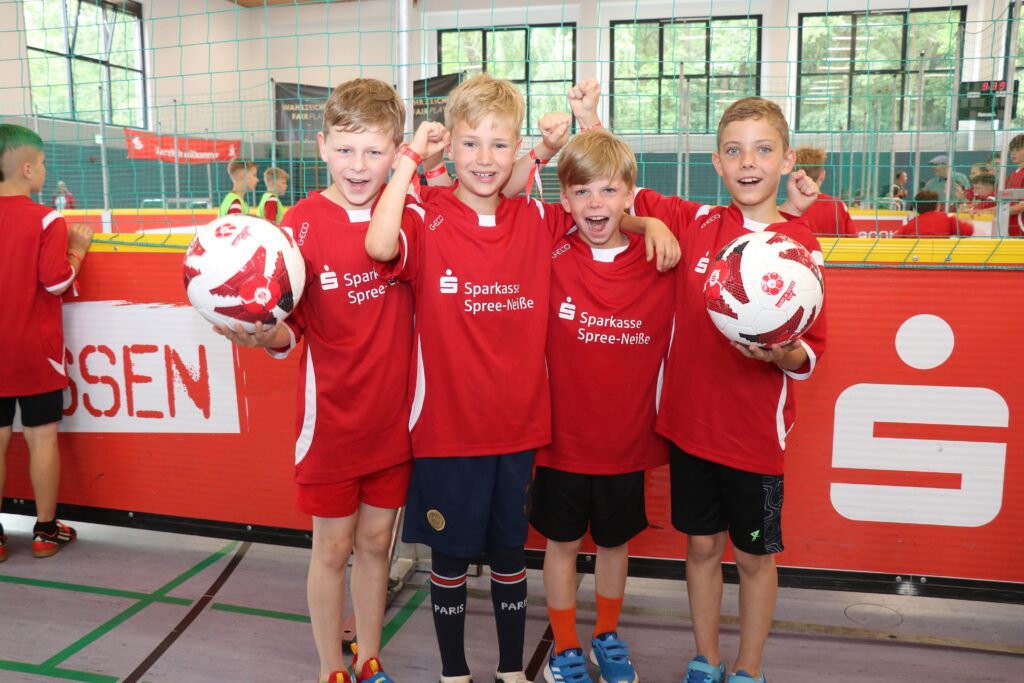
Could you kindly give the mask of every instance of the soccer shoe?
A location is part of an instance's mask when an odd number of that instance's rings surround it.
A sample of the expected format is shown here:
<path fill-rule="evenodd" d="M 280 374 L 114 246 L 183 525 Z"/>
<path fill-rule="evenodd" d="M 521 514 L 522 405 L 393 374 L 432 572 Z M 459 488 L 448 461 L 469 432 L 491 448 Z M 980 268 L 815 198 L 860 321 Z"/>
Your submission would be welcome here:
<path fill-rule="evenodd" d="M 64 546 L 76 540 L 77 537 L 76 530 L 58 521 L 56 523 L 56 530 L 53 534 L 49 534 L 39 531 L 34 531 L 32 547 L 34 557 L 39 558 L 49 557 L 55 554 Z"/>
<path fill-rule="evenodd" d="M 594 683 L 587 672 L 582 649 L 578 648 L 568 649 L 556 654 L 552 648 L 549 658 L 544 668 L 544 678 L 547 683 Z"/>
<path fill-rule="evenodd" d="M 528 679 L 523 671 L 505 672 L 499 672 L 495 671 L 495 683 L 530 683 Z"/>
<path fill-rule="evenodd" d="M 766 679 L 763 672 L 756 678 L 752 676 L 744 670 L 741 670 L 734 674 L 730 674 L 728 678 L 728 683 L 766 683 Z"/>
<path fill-rule="evenodd" d="M 725 677 L 725 668 L 724 663 L 716 667 L 709 664 L 705 656 L 699 655 L 690 661 L 687 667 L 684 683 L 721 683 Z"/>
<path fill-rule="evenodd" d="M 7 550 L 6 548 L 7 536 L 0 533 L 0 562 L 6 561 L 7 557 Z"/>
<path fill-rule="evenodd" d="M 374 657 L 364 663 L 361 670 L 356 676 L 355 680 L 359 683 L 365 682 L 368 683 L 393 683 L 392 679 L 383 671 L 382 666 L 378 658 Z"/>
<path fill-rule="evenodd" d="M 354 683 L 354 680 L 351 676 L 348 671 L 335 671 L 330 674 L 324 683 Z"/>
<path fill-rule="evenodd" d="M 599 683 L 637 683 L 638 677 L 630 661 L 627 643 L 619 638 L 615 631 L 600 634 L 592 640 L 591 661 L 598 666 L 600 673 Z"/>

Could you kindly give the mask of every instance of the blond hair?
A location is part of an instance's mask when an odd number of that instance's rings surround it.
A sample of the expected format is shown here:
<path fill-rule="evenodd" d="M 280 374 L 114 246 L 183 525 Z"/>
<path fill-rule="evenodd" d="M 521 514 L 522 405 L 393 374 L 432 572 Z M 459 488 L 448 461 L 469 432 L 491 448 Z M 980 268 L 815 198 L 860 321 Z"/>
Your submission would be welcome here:
<path fill-rule="evenodd" d="M 247 161 L 236 159 L 228 162 L 227 169 L 229 176 L 233 178 L 238 174 L 247 172 L 258 168 L 258 164 L 253 161 Z"/>
<path fill-rule="evenodd" d="M 635 187 L 637 175 L 637 161 L 631 148 L 622 140 L 607 130 L 595 129 L 576 136 L 562 149 L 557 168 L 560 184 L 563 189 L 573 185 L 584 185 L 599 179 L 605 179 L 609 181 L 621 180 L 630 188 Z"/>
<path fill-rule="evenodd" d="M 405 108 L 395 89 L 386 83 L 377 79 L 356 78 L 345 82 L 336 87 L 329 97 L 324 108 L 323 131 L 325 136 L 335 127 L 347 132 L 375 131 L 389 136 L 397 146 L 403 142 L 405 118 Z"/>
<path fill-rule="evenodd" d="M 718 124 L 717 135 L 717 143 L 721 145 L 721 139 L 724 128 L 729 124 L 734 122 L 754 119 L 759 120 L 763 119 L 780 134 L 783 144 L 783 151 L 789 150 L 789 126 L 778 104 L 760 97 L 748 97 L 736 101 L 727 108 Z"/>
<path fill-rule="evenodd" d="M 457 122 L 464 122 L 474 127 L 488 114 L 507 119 L 512 125 L 517 135 L 521 129 L 525 113 L 525 102 L 522 94 L 510 81 L 495 79 L 485 72 L 463 82 L 450 93 L 445 110 L 445 126 L 450 132 Z"/>
<path fill-rule="evenodd" d="M 827 154 L 825 150 L 821 148 L 809 146 L 803 146 L 795 149 L 796 161 L 795 170 L 803 170 L 811 179 L 818 180 L 825 167 L 827 158 Z"/>
<path fill-rule="evenodd" d="M 265 184 L 269 185 L 272 182 L 279 179 L 282 180 L 288 180 L 290 176 L 286 171 L 273 166 L 266 169 L 263 175 Z"/>

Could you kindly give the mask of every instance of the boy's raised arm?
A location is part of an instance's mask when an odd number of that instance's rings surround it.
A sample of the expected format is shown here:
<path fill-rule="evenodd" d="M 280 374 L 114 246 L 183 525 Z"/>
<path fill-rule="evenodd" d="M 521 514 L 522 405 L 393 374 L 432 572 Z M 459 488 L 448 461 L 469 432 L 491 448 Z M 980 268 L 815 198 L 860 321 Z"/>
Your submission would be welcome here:
<path fill-rule="evenodd" d="M 598 111 L 598 106 L 601 89 L 598 81 L 591 79 L 586 79 L 569 89 L 568 97 L 570 106 L 580 128 L 584 131 L 601 127 Z"/>
<path fill-rule="evenodd" d="M 383 262 L 389 262 L 399 254 L 399 236 L 407 189 L 423 157 L 435 154 L 438 146 L 443 147 L 448 134 L 441 123 L 428 121 L 421 124 L 411 142 L 403 147 L 393 166 L 394 172 L 372 214 L 365 241 L 365 247 L 368 254 L 372 259 Z"/>
<path fill-rule="evenodd" d="M 504 197 L 514 197 L 525 191 L 531 176 L 534 172 L 538 163 L 542 166 L 546 164 L 564 147 L 568 140 L 571 121 L 571 115 L 563 112 L 553 112 L 544 115 L 538 122 L 538 127 L 543 139 L 527 154 L 522 155 L 515 163 L 511 174 L 502 191 Z"/>

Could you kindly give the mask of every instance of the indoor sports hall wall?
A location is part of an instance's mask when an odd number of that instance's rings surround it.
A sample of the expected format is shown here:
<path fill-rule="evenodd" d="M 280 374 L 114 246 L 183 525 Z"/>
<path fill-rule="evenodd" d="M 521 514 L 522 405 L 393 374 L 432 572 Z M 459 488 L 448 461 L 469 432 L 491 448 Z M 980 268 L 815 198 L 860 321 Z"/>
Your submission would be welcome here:
<path fill-rule="evenodd" d="M 1018 592 L 1024 584 L 1024 552 L 1008 541 L 1024 533 L 1024 376 L 1013 359 L 1024 321 L 1024 241 L 1010 238 L 995 214 L 972 217 L 990 238 L 926 241 L 884 239 L 914 215 L 885 198 L 895 171 L 908 171 L 913 189 L 932 177 L 931 157 L 945 153 L 958 173 L 1003 154 L 993 172 L 1009 175 L 1008 141 L 1024 130 L 1024 110 L 1004 121 L 995 108 L 960 121 L 960 83 L 1002 83 L 1011 90 L 1024 69 L 1024 32 L 1015 29 L 1009 0 L 515 0 L 398 0 L 251 2 L 244 0 L 0 0 L 0 120 L 35 128 L 47 144 L 48 181 L 38 200 L 47 204 L 63 179 L 78 201 L 68 220 L 92 224 L 101 233 L 81 277 L 82 296 L 66 300 L 67 359 L 73 383 L 65 397 L 63 502 L 80 518 L 303 543 L 308 525 L 292 504 L 295 361 L 275 362 L 258 352 L 233 349 L 185 305 L 180 265 L 189 234 L 208 220 L 229 184 L 224 163 L 164 162 L 134 155 L 133 135 L 160 136 L 178 146 L 231 142 L 238 156 L 290 172 L 289 205 L 328 181 L 308 129 L 295 136 L 278 125 L 275 83 L 327 89 L 356 76 L 393 82 L 412 108 L 415 84 L 441 75 L 485 70 L 518 83 L 530 105 L 526 137 L 542 112 L 566 108 L 565 91 L 576 80 L 596 77 L 603 85 L 601 120 L 626 138 L 638 157 L 642 185 L 713 204 L 727 200 L 710 163 L 716 119 L 728 102 L 753 93 L 774 99 L 787 112 L 794 145 L 814 144 L 830 152 L 823 190 L 851 204 L 860 239 L 825 240 L 830 304 L 830 351 L 812 380 L 799 386 L 801 414 L 787 461 L 787 567 L 1000 582 Z M 667 477 L 660 470 L 650 478 L 651 528 L 636 547 L 637 555 L 669 561 L 681 559 L 685 544 L 667 521 Z M 24 444 L 16 438 L 9 461 L 5 511 L 30 508 Z M 553 163 L 543 174 L 545 198 L 558 193 Z"/>

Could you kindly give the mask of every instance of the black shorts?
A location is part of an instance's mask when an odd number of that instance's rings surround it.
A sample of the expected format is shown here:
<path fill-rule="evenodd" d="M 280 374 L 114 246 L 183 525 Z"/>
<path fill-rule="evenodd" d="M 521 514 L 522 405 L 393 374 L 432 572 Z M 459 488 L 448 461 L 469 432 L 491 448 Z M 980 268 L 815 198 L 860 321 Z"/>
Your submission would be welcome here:
<path fill-rule="evenodd" d="M 13 424 L 16 403 L 21 406 L 21 424 L 26 427 L 37 427 L 61 421 L 63 414 L 63 390 L 59 389 L 47 393 L 17 397 L 0 397 L 0 428 L 9 427 Z"/>
<path fill-rule="evenodd" d="M 644 483 L 644 471 L 613 475 L 595 475 L 565 472 L 541 466 L 536 469 L 532 494 L 530 522 L 544 537 L 557 542 L 570 542 L 582 538 L 589 529 L 594 542 L 600 547 L 613 548 L 628 542 L 648 526 L 645 508 Z"/>
<path fill-rule="evenodd" d="M 783 550 L 781 515 L 783 500 L 783 476 L 759 474 L 736 469 L 691 455 L 670 444 L 670 472 L 673 527 L 689 535 L 712 535 L 727 530 L 734 546 L 749 554 L 762 555 L 777 553 Z"/>

